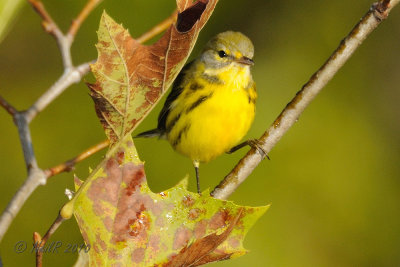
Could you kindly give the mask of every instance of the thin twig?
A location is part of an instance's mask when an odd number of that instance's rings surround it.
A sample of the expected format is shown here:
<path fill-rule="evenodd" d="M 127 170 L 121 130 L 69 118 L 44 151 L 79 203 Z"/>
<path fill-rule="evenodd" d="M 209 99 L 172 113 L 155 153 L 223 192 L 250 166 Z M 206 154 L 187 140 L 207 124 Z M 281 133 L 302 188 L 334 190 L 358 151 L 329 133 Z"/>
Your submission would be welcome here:
<path fill-rule="evenodd" d="M 29 123 L 36 117 L 38 113 L 44 110 L 48 105 L 71 85 L 77 83 L 81 81 L 83 76 L 84 76 L 88 73 L 90 69 L 90 64 L 94 62 L 88 62 L 80 65 L 81 66 L 71 68 L 65 73 L 45 92 L 26 112 L 26 118 Z"/>
<path fill-rule="evenodd" d="M 62 223 L 62 222 L 66 220 L 59 214 L 55 220 L 48 230 L 44 237 L 42 238 L 41 238 L 39 233 L 35 232 L 33 236 L 34 242 L 34 247 L 36 251 L 36 267 L 42 267 L 43 249 L 47 241 L 54 233 Z"/>
<path fill-rule="evenodd" d="M 58 26 L 48 13 L 42 2 L 37 0 L 28 0 L 28 1 L 43 20 L 42 23 L 43 28 L 56 39 L 62 58 L 65 71 L 73 66 L 71 57 L 70 48 L 72 43 L 72 39 L 67 38 L 62 32 Z"/>
<path fill-rule="evenodd" d="M 89 148 L 81 153 L 77 156 L 63 163 L 56 166 L 50 168 L 44 171 L 47 177 L 49 178 L 53 176 L 62 172 L 71 171 L 76 164 L 76 163 L 80 162 L 99 151 L 109 146 L 110 143 L 108 139 L 102 142 L 95 145 Z"/>
<path fill-rule="evenodd" d="M 67 34 L 68 38 L 73 39 L 75 36 L 80 27 L 84 21 L 91 12 L 102 0 L 89 0 L 85 6 L 81 11 L 77 17 L 73 20 Z"/>
<path fill-rule="evenodd" d="M 382 0 L 373 4 L 368 12 L 354 28 L 325 63 L 310 79 L 296 95 L 290 103 L 285 108 L 266 132 L 259 139 L 263 149 L 268 154 L 281 138 L 295 123 L 303 111 L 322 89 L 331 79 L 372 31 L 386 18 L 393 7 L 398 4 L 400 0 Z M 220 199 L 227 199 L 250 174 L 258 165 L 263 160 L 263 156 L 254 149 L 251 149 L 238 163 L 234 168 L 213 191 L 210 195 Z"/>
<path fill-rule="evenodd" d="M 2 106 L 10 115 L 14 116 L 16 114 L 17 110 L 2 97 L 0 95 L 0 106 Z"/>
<path fill-rule="evenodd" d="M 171 25 L 176 22 L 177 16 L 177 10 L 175 10 L 169 17 L 161 22 L 145 33 L 136 39 L 138 42 L 143 43 L 144 43 L 157 35 L 165 30 Z"/>
<path fill-rule="evenodd" d="M 46 183 L 46 177 L 44 173 L 39 169 L 32 169 L 24 183 L 18 190 L 11 200 L 6 208 L 2 214 L 0 218 L 0 241 L 1 241 L 10 225 L 26 201 L 35 189 L 40 185 Z"/>
<path fill-rule="evenodd" d="M 42 2 L 41 1 L 33 0 L 28 0 L 28 1 L 43 20 L 42 25 L 46 32 L 50 34 L 55 38 L 58 39 L 62 37 L 63 35 L 61 31 L 58 26 L 51 17 L 46 10 Z"/>
<path fill-rule="evenodd" d="M 30 130 L 28 121 L 26 120 L 25 113 L 23 112 L 17 112 L 14 116 L 14 120 L 19 132 L 20 142 L 22 147 L 24 158 L 28 172 L 33 168 L 37 169 L 38 167 L 36 159 L 34 153 Z"/>

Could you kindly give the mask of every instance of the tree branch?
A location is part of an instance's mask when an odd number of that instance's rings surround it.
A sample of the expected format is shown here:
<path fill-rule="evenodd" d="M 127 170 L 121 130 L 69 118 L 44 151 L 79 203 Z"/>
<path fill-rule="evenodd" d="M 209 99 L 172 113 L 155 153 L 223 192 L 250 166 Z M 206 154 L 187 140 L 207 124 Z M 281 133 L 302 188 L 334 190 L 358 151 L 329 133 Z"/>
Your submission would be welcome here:
<path fill-rule="evenodd" d="M 26 120 L 25 113 L 23 112 L 17 112 L 14 116 L 14 121 L 18 129 L 18 131 L 25 161 L 28 172 L 33 169 L 37 169 L 38 167 L 36 159 L 34 153 L 28 121 Z"/>
<path fill-rule="evenodd" d="M 45 184 L 48 178 L 65 171 L 69 171 L 77 163 L 108 146 L 110 141 L 106 140 L 84 151 L 76 157 L 63 163 L 44 171 L 37 166 L 30 135 L 29 126 L 30 122 L 67 88 L 74 83 L 80 82 L 83 76 L 89 72 L 91 62 L 84 63 L 76 67 L 72 66 L 72 60 L 69 60 L 70 56 L 70 45 L 65 45 L 69 42 L 72 43 L 77 31 L 84 20 L 97 4 L 103 0 L 89 0 L 76 19 L 72 23 L 67 35 L 65 37 L 45 9 L 42 3 L 36 0 L 28 0 L 29 2 L 39 14 L 43 20 L 42 24 L 47 32 L 54 36 L 58 43 L 63 57 L 64 67 L 64 74 L 26 111 L 22 112 L 18 111 L 10 104 L 5 99 L 0 96 L 0 106 L 4 108 L 9 114 L 13 116 L 19 131 L 21 142 L 28 171 L 28 176 L 24 183 L 11 200 L 0 218 L 0 242 L 12 221 L 34 190 L 40 185 Z M 157 25 L 148 32 L 138 38 L 139 42 L 145 42 L 170 26 L 176 19 L 175 11 L 171 16 Z M 69 61 L 71 65 L 65 63 Z"/>
<path fill-rule="evenodd" d="M 36 232 L 34 232 L 33 237 L 34 243 L 34 247 L 36 251 L 36 265 L 37 267 L 41 267 L 42 266 L 43 252 L 43 248 L 45 245 L 47 241 L 54 233 L 62 223 L 62 222 L 66 220 L 59 214 L 53 223 L 48 230 L 43 238 L 41 238 L 40 234 Z"/>
<path fill-rule="evenodd" d="M 72 84 L 81 81 L 82 77 L 90 71 L 89 63 L 85 63 L 77 67 L 73 67 L 70 48 L 80 24 L 99 1 L 90 0 L 78 17 L 80 22 L 75 22 L 75 26 L 71 24 L 73 35 L 65 36 L 47 12 L 42 2 L 35 0 L 27 0 L 43 20 L 42 24 L 45 30 L 55 38 L 58 44 L 63 59 L 64 71 L 63 75 L 26 111 L 18 111 L 4 99 L 0 96 L 0 105 L 12 116 L 17 127 L 28 173 L 28 176 L 24 183 L 13 197 L 0 218 L 0 241 L 1 241 L 15 216 L 16 216 L 28 198 L 37 187 L 46 183 L 49 173 L 44 173 L 38 166 L 34 153 L 29 126 L 30 122 L 59 95 Z M 87 157 L 83 157 L 75 161 L 77 162 Z"/>
<path fill-rule="evenodd" d="M 46 32 L 50 34 L 55 38 L 60 49 L 64 67 L 65 70 L 67 70 L 73 66 L 72 61 L 70 50 L 71 45 L 73 40 L 66 37 L 59 28 L 58 26 L 51 17 L 46 10 L 42 2 L 37 0 L 28 0 L 28 1 L 43 20 L 42 25 Z"/>
<path fill-rule="evenodd" d="M 102 142 L 95 145 L 89 148 L 81 153 L 77 156 L 63 163 L 45 170 L 46 177 L 49 178 L 59 173 L 72 170 L 75 165 L 79 162 L 85 159 L 99 151 L 109 146 L 110 143 L 108 139 Z"/>
<path fill-rule="evenodd" d="M 63 34 L 62 33 L 58 26 L 51 17 L 46 10 L 42 2 L 41 1 L 33 0 L 28 0 L 28 1 L 43 20 L 42 25 L 45 31 L 53 36 L 56 40 L 61 38 Z"/>
<path fill-rule="evenodd" d="M 374 3 L 366 14 L 341 43 L 330 57 L 316 73 L 314 73 L 310 79 L 296 95 L 293 99 L 285 108 L 265 133 L 261 137 L 259 140 L 262 145 L 263 150 L 268 154 L 281 138 L 294 124 L 304 110 L 322 89 L 332 78 L 373 30 L 386 18 L 393 7 L 398 4 L 400 0 L 383 0 Z M 210 195 L 220 199 L 227 199 L 252 172 L 264 158 L 253 147 L 237 164 L 234 168 L 213 191 Z"/>
<path fill-rule="evenodd" d="M 167 29 L 170 25 L 176 22 L 177 18 L 177 10 L 175 10 L 169 17 L 161 22 L 145 33 L 136 39 L 138 42 L 143 43 L 144 43 L 154 37 L 158 34 L 162 32 Z"/>
<path fill-rule="evenodd" d="M 1 106 L 12 116 L 14 116 L 17 112 L 17 110 L 2 97 L 0 95 L 0 106 Z"/>
<path fill-rule="evenodd" d="M 90 69 L 90 64 L 94 62 L 90 62 L 84 63 L 77 67 L 73 67 L 67 70 L 37 101 L 26 111 L 25 115 L 28 122 L 29 123 L 37 116 L 39 112 L 43 111 L 50 103 L 62 93 L 70 86 L 75 83 L 80 82 L 84 76 L 88 73 Z"/>
<path fill-rule="evenodd" d="M 18 190 L 9 203 L 5 210 L 2 214 L 0 218 L 0 241 L 1 241 L 9 227 L 11 223 L 14 219 L 26 201 L 35 189 L 40 185 L 46 183 L 46 177 L 42 170 L 38 169 L 31 169 L 27 178 L 22 186 Z"/>
<path fill-rule="evenodd" d="M 85 6 L 81 11 L 77 17 L 77 18 L 73 20 L 67 34 L 68 38 L 69 39 L 73 40 L 75 36 L 81 25 L 94 8 L 103 0 L 89 0 Z"/>

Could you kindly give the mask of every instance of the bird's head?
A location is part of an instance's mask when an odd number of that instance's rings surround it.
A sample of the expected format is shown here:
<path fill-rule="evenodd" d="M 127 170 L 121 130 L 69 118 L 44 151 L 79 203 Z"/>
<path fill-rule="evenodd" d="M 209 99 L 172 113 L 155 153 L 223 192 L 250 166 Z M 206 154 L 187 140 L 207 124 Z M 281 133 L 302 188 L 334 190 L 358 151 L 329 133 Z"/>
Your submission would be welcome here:
<path fill-rule="evenodd" d="M 247 66 L 251 66 L 255 64 L 252 59 L 254 55 L 254 47 L 250 39 L 241 33 L 239 32 L 227 31 L 218 34 L 214 37 L 207 43 L 203 52 L 201 56 L 201 60 L 205 63 L 207 67 L 215 69 L 219 69 L 232 64 L 239 65 L 242 67 Z"/>

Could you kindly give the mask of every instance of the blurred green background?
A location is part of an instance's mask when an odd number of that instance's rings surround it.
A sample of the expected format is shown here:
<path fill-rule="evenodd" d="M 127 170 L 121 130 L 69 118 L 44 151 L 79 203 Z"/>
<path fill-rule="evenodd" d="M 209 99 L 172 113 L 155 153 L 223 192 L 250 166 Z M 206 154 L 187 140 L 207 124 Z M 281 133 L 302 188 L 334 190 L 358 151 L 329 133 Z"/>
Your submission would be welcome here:
<path fill-rule="evenodd" d="M 270 154 L 271 160 L 265 160 L 230 199 L 242 205 L 261 205 L 272 203 L 271 207 L 248 234 L 245 244 L 250 253 L 238 259 L 211 265 L 221 266 L 400 266 L 400 52 L 400 7 L 396 7 L 385 22 L 373 33 L 303 114 L 298 122 L 282 139 Z M 308 0 L 264 1 L 220 0 L 212 17 L 201 33 L 193 54 L 197 54 L 206 41 L 216 33 L 230 29 L 243 32 L 253 40 L 256 49 L 254 74 L 259 94 L 257 114 L 254 124 L 247 137 L 259 137 L 311 75 L 325 60 L 372 4 L 372 0 L 348 1 Z M 27 108 L 62 74 L 61 59 L 55 41 L 41 29 L 39 16 L 24 2 L 19 14 L 8 34 L 0 44 L 0 94 L 21 110 Z M 71 87 L 34 120 L 31 127 L 35 151 L 40 167 L 50 167 L 74 156 L 86 148 L 104 139 L 105 135 L 98 121 L 85 83 L 80 83 Z M 34 255 L 28 251 L 20 254 L 14 253 L 14 245 L 21 240 L 31 243 L 33 230 L 44 234 L 66 200 L 64 189 L 73 187 L 73 173 L 65 173 L 52 178 L 32 195 L 14 221 L 0 246 L 0 254 L 5 266 L 34 266 Z M 122 22 L 136 37 L 170 14 L 174 8 L 176 1 L 104 0 L 83 25 L 72 48 L 74 63 L 78 64 L 96 58 L 96 31 L 103 8 L 118 22 Z M 190 189 L 195 190 L 192 163 L 173 151 L 167 142 L 153 139 L 143 139 L 136 142 L 141 158 L 146 161 L 146 170 L 149 183 L 153 191 L 160 191 L 172 186 L 189 173 L 191 178 Z M 16 129 L 9 115 L 0 108 L 0 210 L 2 211 L 27 176 Z M 245 149 L 231 155 L 224 155 L 201 168 L 202 187 L 214 187 L 245 153 Z M 72 18 L 79 12 L 85 1 L 46 1 L 45 6 L 62 29 L 67 29 Z M 64 223 L 52 238 L 66 243 L 82 243 L 78 227 L 73 219 Z M 44 255 L 44 266 L 70 266 L 76 261 L 77 254 L 58 253 Z M 89 166 L 94 167 L 101 161 L 102 152 L 79 164 L 74 172 L 82 179 L 86 178 Z M 136 132 L 153 128 L 162 105 L 158 105 Z M 93 77 L 89 74 L 84 80 L 93 81 Z"/>

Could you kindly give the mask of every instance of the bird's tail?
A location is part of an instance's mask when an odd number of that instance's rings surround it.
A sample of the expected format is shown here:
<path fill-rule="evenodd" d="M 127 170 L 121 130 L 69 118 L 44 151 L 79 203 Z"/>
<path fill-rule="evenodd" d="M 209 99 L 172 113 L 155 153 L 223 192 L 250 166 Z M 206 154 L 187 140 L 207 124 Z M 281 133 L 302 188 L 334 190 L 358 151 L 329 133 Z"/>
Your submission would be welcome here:
<path fill-rule="evenodd" d="M 139 135 L 134 136 L 134 138 L 139 138 L 143 137 L 146 138 L 157 137 L 161 137 L 162 134 L 161 134 L 160 130 L 156 128 L 156 129 L 149 130 L 138 134 Z"/>

